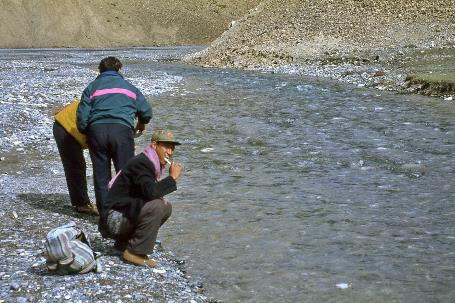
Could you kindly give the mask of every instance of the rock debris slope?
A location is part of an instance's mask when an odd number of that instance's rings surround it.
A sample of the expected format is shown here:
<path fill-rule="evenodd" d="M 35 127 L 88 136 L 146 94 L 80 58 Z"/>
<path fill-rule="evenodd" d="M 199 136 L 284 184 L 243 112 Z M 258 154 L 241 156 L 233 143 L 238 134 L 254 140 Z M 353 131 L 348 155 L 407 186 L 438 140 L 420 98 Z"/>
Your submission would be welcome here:
<path fill-rule="evenodd" d="M 335 53 L 339 54 L 354 51 L 379 51 L 387 49 L 405 48 L 440 47 L 453 45 L 455 41 L 455 0 L 419 1 L 391 0 L 347 0 L 343 1 L 325 0 L 314 1 L 296 0 L 286 1 L 286 6 L 280 0 L 268 0 L 263 2 L 233 26 L 219 38 L 205 51 L 194 57 L 194 61 L 208 65 L 242 67 L 253 67 L 318 59 Z"/>
<path fill-rule="evenodd" d="M 207 66 L 273 70 L 283 72 L 297 72 L 313 76 L 321 76 L 333 78 L 362 86 L 375 86 L 382 89 L 404 90 L 432 95 L 454 95 L 455 71 L 455 0 L 416 1 L 394 0 L 346 0 L 342 1 L 328 0 L 311 1 L 305 0 L 290 0 L 285 2 L 277 0 L 266 0 L 235 23 L 206 49 L 186 58 L 187 62 Z M 424 75 L 429 73 L 434 76 L 430 79 Z"/>

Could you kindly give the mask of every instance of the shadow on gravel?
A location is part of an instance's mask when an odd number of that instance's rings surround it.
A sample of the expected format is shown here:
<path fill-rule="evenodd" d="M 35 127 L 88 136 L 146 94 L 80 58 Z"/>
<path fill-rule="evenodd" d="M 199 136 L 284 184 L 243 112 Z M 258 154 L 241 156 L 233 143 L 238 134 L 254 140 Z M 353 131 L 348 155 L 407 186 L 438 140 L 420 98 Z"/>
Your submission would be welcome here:
<path fill-rule="evenodd" d="M 77 213 L 71 205 L 70 200 L 68 194 L 53 194 L 31 193 L 23 193 L 18 195 L 18 198 L 22 200 L 34 208 L 43 210 L 49 212 L 57 213 L 85 220 L 91 223 L 96 224 L 98 223 L 98 218 L 91 215 L 85 214 Z"/>
<path fill-rule="evenodd" d="M 43 263 L 38 266 L 32 267 L 27 268 L 26 272 L 30 274 L 44 277 L 45 276 L 58 276 L 57 274 L 50 272 L 47 268 L 45 263 Z"/>

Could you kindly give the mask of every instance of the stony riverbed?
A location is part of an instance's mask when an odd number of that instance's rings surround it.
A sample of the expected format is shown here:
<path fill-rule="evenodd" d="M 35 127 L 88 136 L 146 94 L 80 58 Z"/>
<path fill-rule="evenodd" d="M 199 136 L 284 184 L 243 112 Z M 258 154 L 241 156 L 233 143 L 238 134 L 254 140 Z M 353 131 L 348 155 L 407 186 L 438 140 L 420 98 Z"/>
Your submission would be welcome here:
<path fill-rule="evenodd" d="M 0 256 L 0 302 L 194 302 L 207 302 L 202 281 L 186 274 L 185 262 L 158 244 L 153 257 L 160 262 L 156 268 L 142 268 L 127 264 L 122 261 L 118 252 L 112 249 L 113 241 L 102 239 L 97 230 L 96 218 L 76 213 L 70 206 L 62 168 L 52 136 L 53 111 L 78 96 L 86 83 L 97 75 L 92 65 L 111 51 L 80 52 L 76 51 L 68 52 L 56 50 L 33 51 L 1 50 L 0 57 L 3 63 L 3 71 L 0 75 L 0 127 Z M 87 231 L 95 251 L 101 252 L 102 271 L 98 273 L 93 272 L 82 275 L 56 276 L 48 273 L 43 255 L 45 236 L 49 230 L 74 220 L 75 223 Z M 144 77 L 130 78 L 147 96 L 155 96 L 172 89 L 181 79 L 152 71 Z M 177 53 L 170 50 L 162 53 L 139 50 L 131 52 L 115 51 L 125 61 L 143 60 L 141 61 L 175 58 L 181 49 Z M 93 171 L 88 167 L 89 179 Z M 91 189 L 89 195 L 94 198 Z M 151 53 L 157 55 L 153 59 Z"/>

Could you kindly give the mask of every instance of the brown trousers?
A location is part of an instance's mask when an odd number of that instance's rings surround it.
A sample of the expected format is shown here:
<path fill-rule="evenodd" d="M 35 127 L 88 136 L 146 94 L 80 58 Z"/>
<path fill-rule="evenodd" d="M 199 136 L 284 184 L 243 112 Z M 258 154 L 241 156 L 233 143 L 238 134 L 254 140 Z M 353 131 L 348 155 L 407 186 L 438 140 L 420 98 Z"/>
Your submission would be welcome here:
<path fill-rule="evenodd" d="M 131 252 L 140 255 L 152 254 L 159 229 L 167 220 L 170 216 L 172 212 L 172 208 L 171 204 L 163 199 L 155 199 L 144 204 L 139 215 L 137 222 L 131 222 L 124 216 L 120 226 L 119 235 L 115 237 L 116 243 L 116 247 L 121 248 L 126 248 Z"/>

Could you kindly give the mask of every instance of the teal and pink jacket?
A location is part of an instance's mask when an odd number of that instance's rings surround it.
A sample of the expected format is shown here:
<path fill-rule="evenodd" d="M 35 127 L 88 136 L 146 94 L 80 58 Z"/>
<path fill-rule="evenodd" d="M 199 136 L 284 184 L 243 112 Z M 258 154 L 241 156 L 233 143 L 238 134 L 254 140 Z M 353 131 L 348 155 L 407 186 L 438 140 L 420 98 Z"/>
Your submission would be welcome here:
<path fill-rule="evenodd" d="M 140 123 L 147 124 L 152 117 L 152 108 L 139 89 L 134 86 L 124 79 L 120 73 L 113 71 L 107 71 L 102 73 L 92 82 L 86 87 L 82 94 L 80 103 L 77 110 L 77 128 L 81 133 L 86 134 L 89 126 L 94 124 L 103 123 L 116 123 L 125 125 L 133 129 L 135 128 L 135 118 L 137 117 Z"/>

